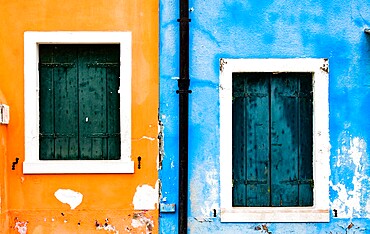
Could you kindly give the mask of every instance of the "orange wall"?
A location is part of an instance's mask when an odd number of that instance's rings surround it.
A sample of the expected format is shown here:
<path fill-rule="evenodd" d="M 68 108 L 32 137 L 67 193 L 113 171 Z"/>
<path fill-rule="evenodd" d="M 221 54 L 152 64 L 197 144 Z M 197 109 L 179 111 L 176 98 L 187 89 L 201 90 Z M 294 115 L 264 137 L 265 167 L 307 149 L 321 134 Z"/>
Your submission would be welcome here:
<path fill-rule="evenodd" d="M 0 0 L 1 7 L 0 36 L 0 88 L 11 109 L 9 126 L 0 126 L 0 143 L 6 139 L 6 146 L 0 144 L 0 158 L 6 151 L 5 168 L 5 182 L 0 185 L 5 194 L 1 196 L 2 203 L 6 202 L 1 211 L 9 221 L 4 225 L 10 229 L 1 231 L 19 233 L 15 225 L 27 221 L 27 233 L 100 233 L 95 226 L 95 219 L 102 224 L 107 217 L 117 231 L 123 232 L 140 233 L 145 230 L 148 223 L 154 225 L 153 231 L 157 234 L 158 222 L 158 210 L 144 211 L 135 211 L 132 202 L 137 187 L 146 184 L 154 188 L 158 178 L 157 166 L 158 145 L 156 140 L 149 140 L 152 138 L 157 139 L 158 83 L 158 1 L 134 0 L 35 0 L 31 1 L 17 0 L 10 1 Z M 24 31 L 131 31 L 133 45 L 132 64 L 132 158 L 137 165 L 137 157 L 142 156 L 141 169 L 135 168 L 135 174 L 108 175 L 24 175 L 21 170 L 25 152 L 24 143 L 24 114 L 23 35 Z M 69 205 L 61 203 L 53 194 L 59 189 L 69 189 L 80 192 L 83 196 L 83 201 L 76 209 L 71 210 Z M 21 158 L 15 169 L 11 171 L 11 165 L 16 157 Z"/>
<path fill-rule="evenodd" d="M 4 125 L 0 124 L 0 230 L 4 230 L 5 228 L 6 216 L 6 208 L 5 203 L 6 205 L 5 196 L 5 186 L 4 188 L 5 182 L 5 172 L 6 168 L 5 167 L 6 149 L 7 141 L 6 143 L 7 137 L 7 125 Z M 0 88 L 0 104 L 7 104 L 6 100 Z"/>

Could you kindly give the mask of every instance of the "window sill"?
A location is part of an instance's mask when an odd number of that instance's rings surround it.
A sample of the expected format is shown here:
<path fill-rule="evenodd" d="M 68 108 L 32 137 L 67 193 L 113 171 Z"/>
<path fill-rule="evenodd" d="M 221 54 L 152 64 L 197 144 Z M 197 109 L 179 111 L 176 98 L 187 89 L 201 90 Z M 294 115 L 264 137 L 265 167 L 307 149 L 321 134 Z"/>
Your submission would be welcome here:
<path fill-rule="evenodd" d="M 329 222 L 330 220 L 329 209 L 320 209 L 309 207 L 287 207 L 283 208 L 279 207 L 260 207 L 246 208 L 242 208 L 221 209 L 221 222 Z"/>
<path fill-rule="evenodd" d="M 94 173 L 103 174 L 134 173 L 134 161 L 110 160 L 65 160 L 61 161 L 47 160 L 42 161 L 30 162 L 25 161 L 23 164 L 23 173 L 26 174 L 85 174 L 89 173 L 94 174 Z"/>

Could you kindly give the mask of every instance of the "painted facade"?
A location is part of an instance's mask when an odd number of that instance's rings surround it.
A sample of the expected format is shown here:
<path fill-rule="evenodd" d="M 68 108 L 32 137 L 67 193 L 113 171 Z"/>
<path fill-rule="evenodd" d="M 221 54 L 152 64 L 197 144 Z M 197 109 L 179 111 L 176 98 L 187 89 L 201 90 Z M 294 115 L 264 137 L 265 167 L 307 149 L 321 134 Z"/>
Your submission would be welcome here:
<path fill-rule="evenodd" d="M 0 124 L 0 187 L 1 199 L 0 212 L 1 218 L 0 233 L 158 233 L 158 173 L 157 168 L 158 146 L 158 34 L 158 1 L 70 1 L 66 1 L 1 1 L 0 14 L 2 18 L 0 25 L 1 36 L 0 71 L 0 104 L 7 104 L 10 108 L 10 124 Z M 64 31 L 79 32 L 89 31 L 110 32 L 130 32 L 132 37 L 132 53 L 131 96 L 132 102 L 131 153 L 130 157 L 134 164 L 134 173 L 111 174 L 107 173 L 97 174 L 23 174 L 23 164 L 25 157 L 25 148 L 24 53 L 24 35 L 25 31 L 42 32 Z M 140 168 L 137 167 L 140 156 Z"/>
<path fill-rule="evenodd" d="M 370 169 L 368 150 L 367 145 L 370 139 L 370 125 L 368 121 L 369 106 L 370 35 L 364 33 L 364 29 L 370 27 L 369 1 L 288 1 L 276 0 L 262 1 L 222 0 L 208 1 L 194 0 L 189 2 L 190 20 L 190 88 L 192 92 L 189 97 L 189 202 L 188 227 L 189 233 L 370 233 L 369 177 Z M 330 162 L 328 192 L 329 222 L 274 223 L 270 222 L 221 222 L 220 197 L 220 137 L 222 133 L 220 129 L 220 59 L 240 59 L 283 58 L 326 58 L 329 62 L 329 131 L 330 141 L 329 156 Z M 179 63 L 178 1 L 160 0 L 160 118 L 163 124 L 164 148 L 162 167 L 159 173 L 162 184 L 161 203 L 172 204 L 177 202 L 178 166 L 177 160 L 178 152 L 178 96 L 176 95 Z M 177 229 L 177 213 L 161 213 L 160 226 L 160 233 L 174 233 Z"/>
<path fill-rule="evenodd" d="M 195 0 L 190 2 L 190 70 L 191 88 L 189 111 L 189 190 L 188 233 L 370 233 L 370 211 L 369 190 L 370 165 L 366 146 L 370 139 L 369 107 L 370 36 L 363 31 L 370 26 L 369 1 L 287 1 L 277 0 L 261 1 L 223 0 L 205 1 Z M 158 213 L 157 195 L 159 190 L 161 203 L 170 207 L 178 201 L 178 104 L 177 85 L 179 62 L 178 1 L 169 0 L 153 1 L 82 1 L 3 1 L 1 5 L 0 104 L 10 105 L 10 124 L 0 124 L 0 193 L 0 230 L 5 233 L 177 233 L 177 213 L 167 212 Z M 276 58 L 326 58 L 329 62 L 329 112 L 330 160 L 328 192 L 329 222 L 276 223 L 272 222 L 221 222 L 220 151 L 220 59 L 236 59 L 240 58 Z M 25 31 L 132 31 L 132 151 L 131 158 L 135 163 L 135 171 L 131 174 L 23 174 L 22 165 L 25 153 L 24 58 L 24 35 Z M 161 137 L 158 151 L 158 129 Z M 141 157 L 139 170 L 137 157 Z M 158 128 L 158 115 L 161 123 Z M 161 157 L 158 164 L 158 152 Z"/>

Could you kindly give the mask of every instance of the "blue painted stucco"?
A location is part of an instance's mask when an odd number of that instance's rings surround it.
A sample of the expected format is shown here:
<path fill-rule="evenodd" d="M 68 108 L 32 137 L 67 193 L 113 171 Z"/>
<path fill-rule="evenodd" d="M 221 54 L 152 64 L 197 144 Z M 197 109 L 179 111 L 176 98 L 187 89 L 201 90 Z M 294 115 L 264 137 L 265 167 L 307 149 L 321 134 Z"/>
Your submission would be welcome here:
<path fill-rule="evenodd" d="M 314 1 L 306 0 L 293 1 L 289 0 L 191 0 L 190 5 L 190 67 L 191 91 L 189 103 L 189 233 L 268 233 L 262 227 L 266 227 L 270 233 L 370 233 L 370 166 L 367 146 L 370 142 L 370 35 L 364 34 L 364 29 L 370 27 L 370 0 L 318 0 Z M 328 58 L 330 67 L 329 78 L 329 129 L 331 150 L 330 155 L 330 210 L 336 209 L 338 217 L 331 216 L 329 223 L 221 223 L 219 213 L 220 196 L 219 157 L 220 122 L 219 117 L 219 58 Z M 162 202 L 177 203 L 178 191 L 178 95 L 176 94 L 179 62 L 178 0 L 160 0 L 160 118 L 163 123 L 164 145 L 164 154 L 161 168 L 159 173 L 162 184 Z M 160 213 L 160 233 L 175 233 L 177 229 L 177 213 Z M 217 218 L 212 217 L 212 209 L 217 210 Z"/>

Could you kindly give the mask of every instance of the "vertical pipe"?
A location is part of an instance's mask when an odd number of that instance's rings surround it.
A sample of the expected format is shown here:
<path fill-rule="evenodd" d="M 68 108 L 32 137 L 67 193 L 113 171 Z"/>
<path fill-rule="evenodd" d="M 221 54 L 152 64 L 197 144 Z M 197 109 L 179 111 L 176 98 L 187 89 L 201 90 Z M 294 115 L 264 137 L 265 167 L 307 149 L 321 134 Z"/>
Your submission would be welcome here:
<path fill-rule="evenodd" d="M 178 88 L 177 92 L 179 95 L 179 202 L 178 233 L 183 234 L 187 234 L 188 202 L 188 121 L 189 93 L 192 93 L 189 89 L 190 84 L 189 73 L 189 21 L 190 23 L 189 14 L 189 4 L 188 0 L 180 0 L 180 19 L 177 20 L 180 24 L 180 56 L 179 60 L 180 64 L 180 76 L 178 82 Z"/>

